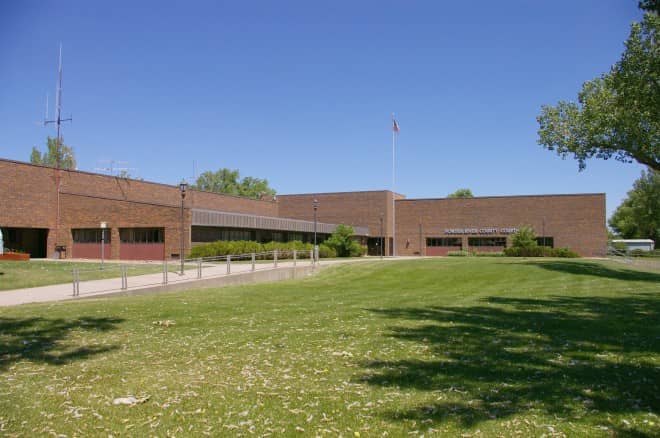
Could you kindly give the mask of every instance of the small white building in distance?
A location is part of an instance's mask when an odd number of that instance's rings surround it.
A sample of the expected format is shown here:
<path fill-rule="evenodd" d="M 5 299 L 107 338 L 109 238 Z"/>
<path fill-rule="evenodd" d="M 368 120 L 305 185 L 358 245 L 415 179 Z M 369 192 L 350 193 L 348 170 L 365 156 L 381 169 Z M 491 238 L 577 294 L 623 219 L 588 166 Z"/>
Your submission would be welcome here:
<path fill-rule="evenodd" d="M 633 251 L 634 250 L 649 251 L 649 252 L 654 250 L 654 241 L 650 239 L 615 239 L 617 240 L 612 240 L 613 244 L 624 244 L 627 252 Z"/>

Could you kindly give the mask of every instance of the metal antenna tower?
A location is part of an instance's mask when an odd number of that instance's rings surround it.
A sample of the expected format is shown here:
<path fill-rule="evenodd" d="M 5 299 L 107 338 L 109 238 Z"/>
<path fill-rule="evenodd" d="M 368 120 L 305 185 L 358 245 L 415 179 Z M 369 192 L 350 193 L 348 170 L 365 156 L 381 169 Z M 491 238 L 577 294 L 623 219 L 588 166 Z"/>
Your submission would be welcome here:
<path fill-rule="evenodd" d="M 61 206 L 60 200 L 61 194 L 61 157 L 62 139 L 61 126 L 62 122 L 72 121 L 72 117 L 63 119 L 61 115 L 62 103 L 62 45 L 60 42 L 59 58 L 58 81 L 56 91 L 56 118 L 53 120 L 44 120 L 44 126 L 55 122 L 57 128 L 56 151 L 56 168 L 55 175 L 56 197 L 56 216 L 55 221 L 56 225 L 55 232 L 55 253 L 59 252 L 61 257 L 64 246 L 61 240 L 60 228 L 61 214 L 60 210 Z"/>
<path fill-rule="evenodd" d="M 61 153 L 60 151 L 62 143 L 61 126 L 62 122 L 72 121 L 72 117 L 64 119 L 61 117 L 62 101 L 62 45 L 60 42 L 59 58 L 58 81 L 56 92 L 56 119 L 52 120 L 44 120 L 44 126 L 53 123 L 55 123 L 57 127 L 56 161 L 56 168 L 60 170 L 61 164 L 60 162 L 61 158 Z"/>

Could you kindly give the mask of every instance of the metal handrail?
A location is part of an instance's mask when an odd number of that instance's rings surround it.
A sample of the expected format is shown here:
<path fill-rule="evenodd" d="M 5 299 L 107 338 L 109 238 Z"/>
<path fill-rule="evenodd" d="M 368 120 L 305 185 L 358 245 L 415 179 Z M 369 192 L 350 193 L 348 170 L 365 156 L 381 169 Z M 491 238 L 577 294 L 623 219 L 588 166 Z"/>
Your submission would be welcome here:
<path fill-rule="evenodd" d="M 196 278 L 200 280 L 203 276 L 203 264 L 210 264 L 210 266 L 216 267 L 217 263 L 224 262 L 227 264 L 226 275 L 231 275 L 231 262 L 236 261 L 251 261 L 252 265 L 251 270 L 253 273 L 256 269 L 256 262 L 258 258 L 263 260 L 267 259 L 272 261 L 273 267 L 277 268 L 279 262 L 284 258 L 289 259 L 293 262 L 293 267 L 297 266 L 298 257 L 302 256 L 309 259 L 312 265 L 315 265 L 313 250 L 274 250 L 240 254 L 235 254 L 183 259 L 183 266 L 194 264 L 196 268 Z M 102 266 L 86 268 L 82 268 L 77 267 L 72 269 L 73 296 L 76 297 L 80 296 L 80 274 L 92 272 L 119 270 L 121 281 L 121 290 L 128 290 L 128 271 L 134 269 L 146 266 L 145 264 L 123 264 L 106 264 Z M 162 264 L 162 280 L 160 284 L 167 285 L 170 281 L 169 276 L 168 261 L 164 260 Z M 212 276 L 224 275 L 222 274 L 216 274 Z"/>

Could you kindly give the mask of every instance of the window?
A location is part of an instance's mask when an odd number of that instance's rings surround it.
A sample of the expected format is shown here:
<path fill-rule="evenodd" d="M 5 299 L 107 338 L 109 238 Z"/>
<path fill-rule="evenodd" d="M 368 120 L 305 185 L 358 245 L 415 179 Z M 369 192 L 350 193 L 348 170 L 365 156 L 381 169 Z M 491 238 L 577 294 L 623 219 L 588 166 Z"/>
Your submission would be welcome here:
<path fill-rule="evenodd" d="M 552 248 L 554 248 L 554 239 L 555 238 L 546 236 L 547 237 L 538 237 L 537 236 L 536 241 L 539 246 L 544 246 Z"/>
<path fill-rule="evenodd" d="M 130 228 L 128 229 L 120 229 L 120 239 L 121 243 L 136 243 L 140 244 L 159 243 L 164 243 L 164 229 L 160 228 Z"/>
<path fill-rule="evenodd" d="M 252 231 L 239 229 L 232 229 L 216 227 L 192 227 L 192 242 L 204 242 L 227 241 L 254 240 L 254 235 Z"/>
<path fill-rule="evenodd" d="M 102 229 L 72 229 L 72 235 L 74 243 L 100 243 L 102 235 Z M 111 236 L 110 229 L 106 229 L 104 239 L 106 244 L 111 242 Z"/>
<path fill-rule="evenodd" d="M 462 247 L 462 238 L 426 238 L 426 247 Z"/>
<path fill-rule="evenodd" d="M 506 237 L 469 237 L 468 240 L 468 245 L 471 247 L 488 247 L 497 246 L 506 247 Z"/>
<path fill-rule="evenodd" d="M 300 241 L 302 242 L 304 238 L 303 235 L 303 233 L 295 232 L 288 232 L 288 241 Z"/>

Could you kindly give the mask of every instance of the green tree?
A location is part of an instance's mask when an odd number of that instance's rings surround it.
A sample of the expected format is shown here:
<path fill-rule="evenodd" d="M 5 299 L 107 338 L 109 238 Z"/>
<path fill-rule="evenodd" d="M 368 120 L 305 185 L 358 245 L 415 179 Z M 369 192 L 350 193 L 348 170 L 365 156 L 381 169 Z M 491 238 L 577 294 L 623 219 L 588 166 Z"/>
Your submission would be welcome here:
<path fill-rule="evenodd" d="M 337 226 L 335 232 L 323 243 L 328 247 L 335 250 L 338 257 L 361 256 L 363 253 L 362 248 L 358 242 L 354 241 L 352 237 L 354 233 L 353 227 L 341 224 Z"/>
<path fill-rule="evenodd" d="M 452 193 L 448 195 L 448 198 L 470 198 L 474 197 L 474 196 L 472 192 L 469 188 L 461 188 L 463 189 L 459 189 Z"/>
<path fill-rule="evenodd" d="M 613 214 L 608 223 L 613 230 L 623 238 L 647 238 L 660 242 L 660 172 L 650 170 L 646 172 L 642 171 L 641 177 L 634 182 L 633 187 L 628 193 L 627 197 Z"/>
<path fill-rule="evenodd" d="M 525 249 L 536 247 L 537 245 L 536 237 L 532 227 L 528 226 L 521 226 L 516 233 L 512 234 L 512 246 L 515 248 L 527 248 Z"/>
<path fill-rule="evenodd" d="M 641 0 L 638 4 L 639 8 L 646 11 L 651 12 L 660 13 L 660 0 Z"/>
<path fill-rule="evenodd" d="M 76 161 L 74 152 L 72 148 L 63 144 L 58 149 L 58 142 L 57 138 L 47 137 L 47 151 L 42 154 L 36 147 L 33 147 L 30 158 L 30 163 L 54 167 L 57 167 L 59 161 L 59 167 L 65 169 L 76 169 Z"/>
<path fill-rule="evenodd" d="M 247 177 L 240 179 L 240 174 L 238 170 L 233 170 L 226 168 L 222 168 L 215 172 L 207 171 L 201 174 L 192 188 L 200 190 L 246 197 L 258 199 L 265 195 L 275 195 L 276 191 L 270 188 L 266 179 Z"/>
<path fill-rule="evenodd" d="M 657 12 L 657 1 L 640 2 L 640 7 L 652 11 L 645 13 L 642 23 L 632 23 L 630 35 L 625 44 L 625 50 L 618 62 L 612 66 L 609 72 L 600 77 L 584 83 L 578 97 L 578 103 L 561 101 L 555 106 L 542 106 L 541 113 L 537 118 L 539 125 L 539 144 L 565 158 L 571 154 L 578 161 L 580 171 L 586 167 L 586 160 L 593 157 L 604 159 L 614 158 L 623 162 L 637 161 L 660 171 L 660 44 L 657 39 L 660 23 Z"/>
<path fill-rule="evenodd" d="M 239 188 L 239 194 L 243 196 L 257 199 L 265 195 L 275 195 L 276 191 L 268 186 L 268 180 L 264 179 L 249 177 L 245 177 L 240 181 Z"/>

